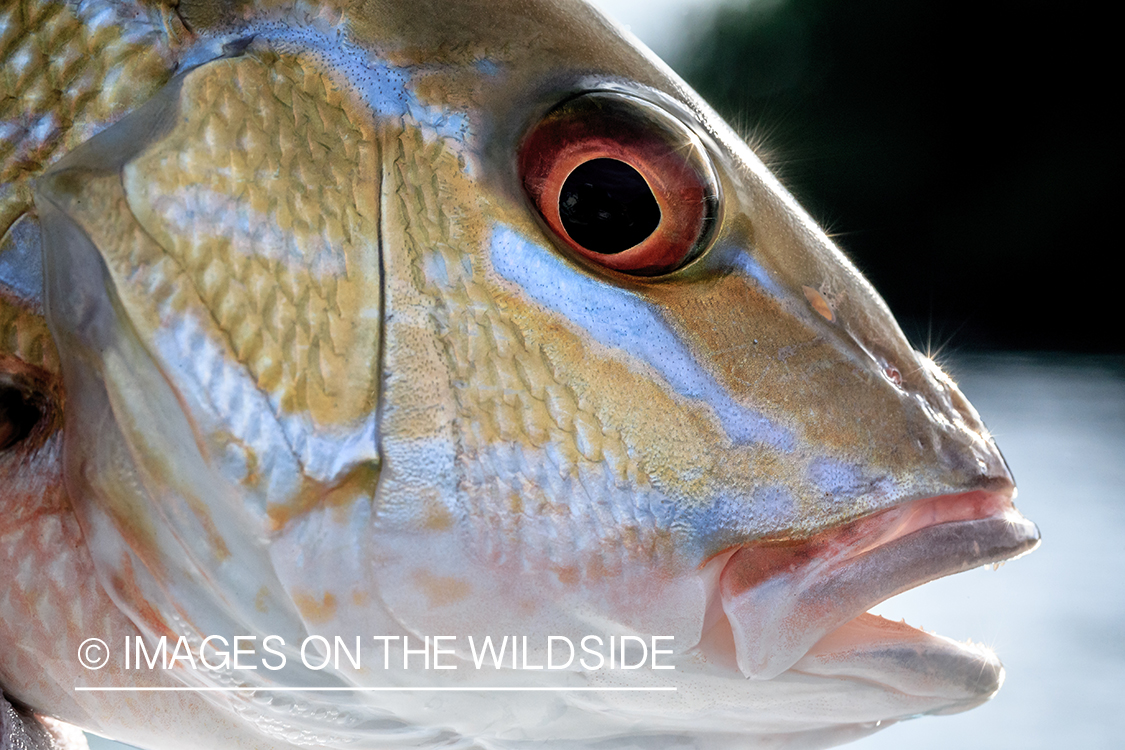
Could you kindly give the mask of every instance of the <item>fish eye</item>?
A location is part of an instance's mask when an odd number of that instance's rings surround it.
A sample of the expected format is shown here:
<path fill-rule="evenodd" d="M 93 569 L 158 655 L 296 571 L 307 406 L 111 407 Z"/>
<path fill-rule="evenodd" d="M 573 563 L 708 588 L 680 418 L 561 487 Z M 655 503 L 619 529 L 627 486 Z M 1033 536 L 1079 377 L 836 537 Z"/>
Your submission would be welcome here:
<path fill-rule="evenodd" d="M 717 221 L 719 190 L 715 174 L 701 140 L 683 122 L 655 104 L 627 94 L 597 90 L 568 99 L 545 115 L 524 137 L 518 155 L 519 175 L 526 193 L 549 230 L 566 250 L 599 267 L 638 276 L 653 276 L 673 272 L 701 255 L 707 248 Z"/>
<path fill-rule="evenodd" d="M 6 383 L 0 383 L 0 451 L 4 451 L 20 443 L 28 437 L 42 418 L 42 414 L 32 395 L 20 388 Z"/>

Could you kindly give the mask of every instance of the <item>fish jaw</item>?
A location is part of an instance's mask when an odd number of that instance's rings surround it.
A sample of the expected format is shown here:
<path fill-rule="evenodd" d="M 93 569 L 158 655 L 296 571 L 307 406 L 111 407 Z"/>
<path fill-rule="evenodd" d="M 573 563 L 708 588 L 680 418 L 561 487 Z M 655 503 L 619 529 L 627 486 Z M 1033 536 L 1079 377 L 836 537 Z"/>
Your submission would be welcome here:
<path fill-rule="evenodd" d="M 804 540 L 760 540 L 736 551 L 727 564 L 720 579 L 722 607 L 729 621 L 740 671 L 750 679 L 770 679 L 789 669 L 815 674 L 872 680 L 909 693 L 945 695 L 951 689 L 956 700 L 985 700 L 1000 688 L 1003 670 L 992 654 L 899 624 L 880 624 L 864 612 L 881 601 L 933 579 L 1025 554 L 1039 545 L 1039 530 L 1012 505 L 1013 485 L 994 490 L 979 490 L 912 501 Z M 975 670 L 975 679 L 964 679 Z"/>
<path fill-rule="evenodd" d="M 867 681 L 924 701 L 940 704 L 925 711 L 931 714 L 956 713 L 976 706 L 992 698 L 1003 684 L 1005 672 L 995 653 L 980 644 L 958 642 L 865 612 L 819 640 L 793 667 L 792 671 L 815 676 Z"/>

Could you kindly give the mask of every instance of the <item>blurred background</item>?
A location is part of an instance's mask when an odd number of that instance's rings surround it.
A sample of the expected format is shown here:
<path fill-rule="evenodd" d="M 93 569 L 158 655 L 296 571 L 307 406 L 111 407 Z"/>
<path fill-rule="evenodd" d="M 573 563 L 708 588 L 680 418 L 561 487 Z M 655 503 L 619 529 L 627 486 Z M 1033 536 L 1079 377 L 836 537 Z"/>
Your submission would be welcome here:
<path fill-rule="evenodd" d="M 993 701 L 966 714 L 902 722 L 851 746 L 861 750 L 884 748 L 1119 748 L 1125 728 L 1125 419 L 1125 339 L 1118 327 L 1123 281 L 1111 267 L 1124 248 L 1109 219 L 1119 215 L 1122 119 L 1111 103 L 1121 100 L 1120 47 L 1107 16 L 1073 6 L 1027 0 L 1020 3 L 958 3 L 898 0 L 595 0 L 664 59 L 748 137 L 766 161 L 880 290 L 916 347 L 932 352 L 960 383 L 993 431 L 1020 484 L 1019 508 L 1040 526 L 1044 539 L 1041 549 L 996 571 L 985 568 L 938 581 L 890 600 L 875 611 L 954 638 L 984 642 L 997 650 L 1008 669 L 1008 681 Z"/>
<path fill-rule="evenodd" d="M 1120 100 L 1120 65 L 1104 19 L 1041 2 L 964 4 L 921 0 L 713 0 L 602 0 L 599 4 L 647 43 L 750 140 L 806 208 L 831 232 L 885 297 L 907 333 L 920 343 L 952 344 L 959 348 L 1125 353 L 1125 336 L 1112 325 L 1121 304 L 1120 281 L 1107 265 L 1123 251 L 1107 220 L 1119 212 L 1123 119 L 1112 102 Z"/>
<path fill-rule="evenodd" d="M 960 3 L 904 0 L 595 0 L 661 56 L 739 130 L 880 291 L 915 345 L 936 357 L 953 374 L 994 433 L 1019 483 L 1019 508 L 1042 529 L 1043 546 L 1024 559 L 947 578 L 893 598 L 874 611 L 960 640 L 971 639 L 994 647 L 1007 667 L 1007 683 L 992 702 L 963 714 L 905 721 L 854 744 L 857 750 L 889 749 L 1120 747 L 1125 728 L 1125 337 L 1118 327 L 1122 281 L 1111 265 L 1125 249 L 1109 219 L 1120 215 L 1123 124 L 1112 101 L 1121 101 L 1121 68 L 1106 17 L 1053 2 Z"/>

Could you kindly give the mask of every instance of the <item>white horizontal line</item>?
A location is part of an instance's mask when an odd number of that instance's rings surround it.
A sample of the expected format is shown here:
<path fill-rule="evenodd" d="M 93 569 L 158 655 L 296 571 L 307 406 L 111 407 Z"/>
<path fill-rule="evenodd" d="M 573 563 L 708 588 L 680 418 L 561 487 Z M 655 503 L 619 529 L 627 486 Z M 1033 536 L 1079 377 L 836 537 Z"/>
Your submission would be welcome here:
<path fill-rule="evenodd" d="M 132 686 L 121 687 L 98 687 L 74 686 L 75 692 L 244 692 L 248 691 L 267 692 L 285 691 L 290 692 L 582 692 L 634 691 L 643 692 L 666 691 L 677 691 L 678 687 L 517 687 L 513 686 L 497 687 L 300 687 L 139 687 Z"/>

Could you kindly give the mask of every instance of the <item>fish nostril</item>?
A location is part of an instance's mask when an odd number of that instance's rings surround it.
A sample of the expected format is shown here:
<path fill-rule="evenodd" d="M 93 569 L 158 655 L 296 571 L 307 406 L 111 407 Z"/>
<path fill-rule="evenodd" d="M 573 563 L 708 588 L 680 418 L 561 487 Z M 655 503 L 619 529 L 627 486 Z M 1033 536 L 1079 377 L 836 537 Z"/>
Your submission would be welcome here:
<path fill-rule="evenodd" d="M 897 387 L 902 387 L 902 383 L 903 381 L 901 373 L 899 369 L 893 365 L 889 364 L 884 364 L 883 371 L 884 375 Z"/>
<path fill-rule="evenodd" d="M 836 322 L 836 316 L 834 308 L 832 304 L 821 291 L 808 286 L 802 286 L 802 290 L 806 298 L 813 310 L 830 323 Z"/>
<path fill-rule="evenodd" d="M 9 384 L 0 384 L 0 451 L 5 451 L 26 439 L 32 432 L 43 416 L 34 396 L 25 390 Z"/>

